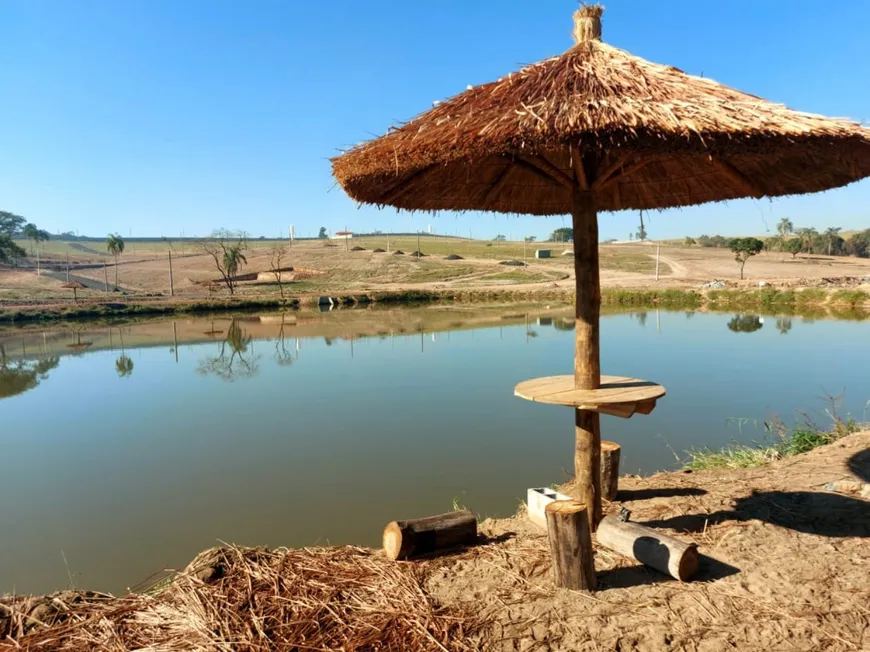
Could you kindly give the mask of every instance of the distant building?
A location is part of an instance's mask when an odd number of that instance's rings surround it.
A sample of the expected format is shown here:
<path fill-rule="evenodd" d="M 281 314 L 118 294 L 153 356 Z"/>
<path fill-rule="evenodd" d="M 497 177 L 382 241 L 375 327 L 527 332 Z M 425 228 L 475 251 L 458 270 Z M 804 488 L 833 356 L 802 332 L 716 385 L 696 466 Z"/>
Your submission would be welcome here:
<path fill-rule="evenodd" d="M 352 240 L 353 236 L 353 233 L 349 231 L 337 231 L 332 235 L 331 240 Z"/>

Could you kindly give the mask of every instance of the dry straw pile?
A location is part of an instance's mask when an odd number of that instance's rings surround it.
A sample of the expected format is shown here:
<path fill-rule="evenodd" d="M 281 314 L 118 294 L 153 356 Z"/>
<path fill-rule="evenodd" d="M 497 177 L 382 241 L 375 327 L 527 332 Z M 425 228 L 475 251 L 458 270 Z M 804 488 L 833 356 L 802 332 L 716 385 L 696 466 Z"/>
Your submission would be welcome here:
<path fill-rule="evenodd" d="M 153 593 L 114 598 L 92 594 L 61 594 L 34 610 L 28 598 L 6 599 L 0 604 L 0 625 L 4 625 L 13 644 L 24 649 L 51 651 L 111 650 L 224 650 L 228 651 L 295 650 L 478 650 L 480 624 L 462 614 L 437 607 L 423 590 L 420 566 L 392 563 L 370 550 L 352 547 L 272 551 L 231 547 L 205 551 L 168 585 Z"/>

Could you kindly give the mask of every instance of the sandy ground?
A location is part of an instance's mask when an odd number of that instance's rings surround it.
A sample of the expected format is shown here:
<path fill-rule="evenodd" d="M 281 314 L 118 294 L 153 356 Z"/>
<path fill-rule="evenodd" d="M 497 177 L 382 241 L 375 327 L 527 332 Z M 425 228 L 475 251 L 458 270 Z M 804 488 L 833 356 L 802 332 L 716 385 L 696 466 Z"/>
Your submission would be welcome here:
<path fill-rule="evenodd" d="M 596 560 L 600 590 L 591 595 L 552 588 L 547 537 L 521 515 L 513 519 L 485 521 L 481 529 L 498 544 L 497 555 L 462 555 L 438 565 L 425 585 L 446 606 L 470 602 L 496 620 L 492 639 L 503 641 L 495 649 L 513 650 L 636 651 L 683 650 L 869 650 L 870 646 L 870 500 L 824 491 L 827 482 L 850 478 L 870 482 L 870 431 L 847 437 L 836 444 L 759 469 L 658 474 L 648 478 L 622 478 L 617 501 L 632 510 L 632 520 L 662 529 L 686 541 L 696 541 L 704 557 L 697 580 L 683 584 L 599 547 Z"/>

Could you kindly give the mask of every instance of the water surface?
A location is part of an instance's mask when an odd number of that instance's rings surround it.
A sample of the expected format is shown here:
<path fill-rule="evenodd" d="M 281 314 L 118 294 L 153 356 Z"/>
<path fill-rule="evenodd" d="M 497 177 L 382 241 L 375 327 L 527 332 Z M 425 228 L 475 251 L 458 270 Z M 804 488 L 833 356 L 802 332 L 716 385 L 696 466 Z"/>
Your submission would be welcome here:
<path fill-rule="evenodd" d="M 44 592 L 69 586 L 120 592 L 163 568 L 182 567 L 201 550 L 223 541 L 246 545 L 297 546 L 350 543 L 377 545 L 385 522 L 448 511 L 455 499 L 483 516 L 512 515 L 528 488 L 568 480 L 573 458 L 573 418 L 570 409 L 529 403 L 513 396 L 514 384 L 530 378 L 571 372 L 573 339 L 569 311 L 424 308 L 389 311 L 349 311 L 144 322 L 140 324 L 46 331 L 30 329 L 0 332 L 0 592 Z M 603 437 L 623 444 L 623 473 L 647 473 L 674 467 L 685 449 L 761 439 L 766 435 L 754 424 L 777 414 L 791 422 L 796 410 L 809 410 L 823 422 L 824 394 L 845 394 L 840 410 L 862 419 L 870 391 L 868 324 L 859 322 L 654 311 L 603 316 L 602 367 L 606 373 L 655 380 L 669 390 L 653 414 L 625 420 L 602 416 Z"/>

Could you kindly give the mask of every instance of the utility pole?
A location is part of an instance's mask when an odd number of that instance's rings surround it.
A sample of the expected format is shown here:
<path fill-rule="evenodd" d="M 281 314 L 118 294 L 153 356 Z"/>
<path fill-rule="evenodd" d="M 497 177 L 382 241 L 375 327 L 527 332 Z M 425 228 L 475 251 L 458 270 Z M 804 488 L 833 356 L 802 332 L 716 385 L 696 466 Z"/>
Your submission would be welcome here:
<path fill-rule="evenodd" d="M 527 239 L 524 235 L 523 239 L 524 247 L 523 246 L 524 251 L 523 256 L 524 269 L 528 270 L 527 269 L 527 256 L 526 251 Z"/>
<path fill-rule="evenodd" d="M 659 279 L 660 257 L 660 244 L 657 244 L 656 262 L 655 275 L 655 280 L 658 281 Z"/>
<path fill-rule="evenodd" d="M 104 268 L 105 288 L 105 292 L 108 293 L 109 291 L 109 287 L 107 271 L 106 263 L 104 261 Z"/>
<path fill-rule="evenodd" d="M 417 245 L 418 259 L 418 261 L 420 256 L 421 258 L 422 253 L 420 249 L 420 233 L 418 229 L 417 236 Z"/>
<path fill-rule="evenodd" d="M 40 254 L 38 241 L 37 244 L 36 248 L 37 266 L 37 276 L 41 276 Z"/>
<path fill-rule="evenodd" d="M 344 232 L 345 230 L 344 236 L 346 244 L 346 251 L 349 251 L 349 242 L 347 230 L 347 226 L 345 226 Z"/>
<path fill-rule="evenodd" d="M 70 281 L 70 266 L 69 255 L 67 252 L 66 257 L 66 280 L 68 284 Z"/>
<path fill-rule="evenodd" d="M 174 298 L 174 288 L 173 277 L 171 248 L 168 253 L 169 269 L 169 280 L 170 296 Z M 175 326 L 174 321 L 172 326 Z"/>

